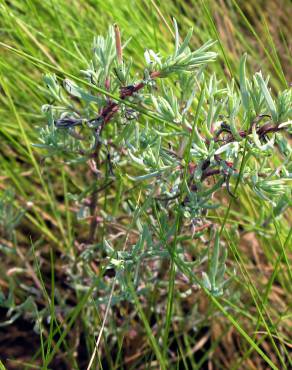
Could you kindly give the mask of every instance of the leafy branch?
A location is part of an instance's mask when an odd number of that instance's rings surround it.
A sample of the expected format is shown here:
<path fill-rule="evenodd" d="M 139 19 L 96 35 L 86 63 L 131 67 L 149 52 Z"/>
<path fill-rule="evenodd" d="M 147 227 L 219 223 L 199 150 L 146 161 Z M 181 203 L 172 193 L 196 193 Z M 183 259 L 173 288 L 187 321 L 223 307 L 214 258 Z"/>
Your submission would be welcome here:
<path fill-rule="evenodd" d="M 209 272 L 203 274 L 203 286 L 216 296 L 223 293 L 226 252 L 219 258 L 219 235 L 212 223 L 206 221 L 209 212 L 220 206 L 215 200 L 218 192 L 224 189 L 234 198 L 233 187 L 238 181 L 241 186 L 248 186 L 254 194 L 279 209 L 284 196 L 289 197 L 290 190 L 287 185 L 291 178 L 291 149 L 285 133 L 291 134 L 292 100 L 292 89 L 283 90 L 275 97 L 270 90 L 267 79 L 259 72 L 249 79 L 246 73 L 246 54 L 241 59 L 239 69 L 239 90 L 233 80 L 225 85 L 209 72 L 209 65 L 215 62 L 217 54 L 209 50 L 215 45 L 211 40 L 193 52 L 189 46 L 192 35 L 192 29 L 181 43 L 176 21 L 174 21 L 175 43 L 173 54 L 165 57 L 152 50 L 145 50 L 145 66 L 139 80 L 134 72 L 132 60 L 125 57 L 126 44 L 122 44 L 120 31 L 117 25 L 110 27 L 106 37 L 99 36 L 94 39 L 91 60 L 82 72 L 87 89 L 66 78 L 61 87 L 55 75 L 46 75 L 45 80 L 52 102 L 42 107 L 49 124 L 40 133 L 41 147 L 53 154 L 62 152 L 68 163 L 79 164 L 86 162 L 92 174 L 92 184 L 89 188 L 90 200 L 83 206 L 88 209 L 90 223 L 88 244 L 94 244 L 98 220 L 98 196 L 100 192 L 115 188 L 118 180 L 126 184 L 137 183 L 143 190 L 143 199 L 157 209 L 151 239 L 156 239 L 156 246 L 160 244 L 157 230 L 162 218 L 167 216 L 170 231 L 176 214 L 181 214 L 183 226 L 191 223 L 194 235 L 215 235 L 214 250 L 211 259 Z M 277 149 L 283 160 L 280 168 L 272 168 L 269 159 Z M 101 87 L 108 94 L 95 93 Z M 145 258 L 145 254 L 141 252 L 140 261 Z M 122 262 L 115 265 L 125 266 Z"/>

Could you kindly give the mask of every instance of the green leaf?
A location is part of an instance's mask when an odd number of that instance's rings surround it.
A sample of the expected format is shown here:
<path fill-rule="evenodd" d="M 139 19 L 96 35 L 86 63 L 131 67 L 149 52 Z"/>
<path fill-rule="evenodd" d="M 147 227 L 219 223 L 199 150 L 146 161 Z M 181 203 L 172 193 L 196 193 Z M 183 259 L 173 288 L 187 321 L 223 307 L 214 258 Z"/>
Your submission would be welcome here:
<path fill-rule="evenodd" d="M 191 28 L 188 32 L 188 33 L 185 39 L 179 48 L 177 52 L 177 55 L 179 55 L 183 53 L 187 47 L 189 43 L 193 33 L 193 29 Z"/>
<path fill-rule="evenodd" d="M 129 175 L 127 175 L 128 178 L 134 181 L 141 181 L 156 177 L 160 176 L 162 172 L 166 170 L 172 168 L 169 166 L 161 170 L 153 172 L 148 174 L 135 177 L 133 177 Z"/>
<path fill-rule="evenodd" d="M 211 291 L 212 288 L 210 280 L 208 276 L 205 272 L 202 272 L 203 283 L 204 287 L 208 290 Z"/>
<path fill-rule="evenodd" d="M 63 83 L 63 85 L 67 92 L 71 95 L 87 102 L 88 103 L 94 102 L 99 104 L 103 101 L 102 100 L 100 97 L 94 96 L 88 93 L 72 81 L 68 79 L 65 79 Z"/>
<path fill-rule="evenodd" d="M 256 77 L 263 95 L 267 104 L 272 117 L 274 123 L 277 123 L 278 119 L 278 115 L 275 103 L 271 95 L 266 83 L 263 78 L 261 72 L 260 73 L 256 73 Z"/>
<path fill-rule="evenodd" d="M 175 31 L 175 49 L 174 56 L 175 58 L 178 54 L 179 44 L 179 35 L 178 26 L 175 18 L 173 18 L 174 27 Z"/>
<path fill-rule="evenodd" d="M 54 74 L 46 74 L 43 78 L 43 79 L 47 86 L 50 92 L 54 99 L 55 99 L 58 101 L 60 101 L 60 86 L 57 81 L 56 75 Z"/>
<path fill-rule="evenodd" d="M 242 98 L 242 102 L 245 109 L 248 114 L 249 112 L 249 93 L 247 88 L 246 79 L 246 74 L 245 65 L 246 67 L 247 54 L 245 53 L 242 57 L 240 61 L 240 89 Z"/>

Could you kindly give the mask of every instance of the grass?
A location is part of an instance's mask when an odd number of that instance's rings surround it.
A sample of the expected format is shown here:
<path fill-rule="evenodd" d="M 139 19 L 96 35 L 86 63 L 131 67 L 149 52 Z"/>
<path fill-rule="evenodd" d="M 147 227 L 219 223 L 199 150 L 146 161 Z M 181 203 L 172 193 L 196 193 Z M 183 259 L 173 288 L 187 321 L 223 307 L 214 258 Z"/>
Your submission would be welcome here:
<path fill-rule="evenodd" d="M 289 10 L 292 6 L 288 0 L 264 2 L 180 0 L 176 1 L 82 0 L 0 0 L 0 76 L 1 124 L 0 191 L 13 188 L 15 195 L 12 202 L 16 213 L 25 210 L 24 215 L 13 232 L 13 238 L 0 234 L 0 308 L 1 322 L 7 320 L 7 309 L 13 309 L 18 318 L 10 326 L 0 327 L 0 368 L 85 369 L 92 358 L 93 368 L 127 369 L 148 368 L 206 368 L 210 366 L 216 369 L 287 369 L 292 366 L 289 354 L 291 347 L 291 210 L 287 207 L 281 217 L 274 217 L 269 204 L 251 195 L 250 190 L 242 185 L 237 186 L 238 198 L 230 201 L 222 195 L 220 212 L 210 214 L 210 219 L 221 227 L 221 233 L 229 249 L 228 263 L 229 271 L 236 270 L 224 296 L 217 299 L 205 289 L 198 289 L 199 280 L 192 270 L 175 257 L 174 251 L 185 236 L 187 249 L 199 248 L 180 227 L 180 219 L 176 220 L 173 242 L 168 246 L 166 232 L 161 224 L 158 232 L 172 258 L 171 263 L 160 266 L 154 277 L 146 270 L 145 296 L 138 295 L 132 276 L 127 276 L 132 304 L 126 301 L 114 302 L 115 278 L 108 277 L 106 269 L 111 259 L 104 263 L 96 250 L 96 258 L 87 264 L 80 257 L 87 228 L 87 224 L 76 219 L 73 202 L 68 194 L 86 191 L 88 174 L 65 163 L 62 158 L 48 157 L 30 144 L 38 142 L 38 128 L 46 124 L 39 108 L 48 101 L 42 82 L 42 74 L 52 70 L 61 78 L 68 75 L 77 81 L 81 77 L 76 73 L 84 67 L 84 58 L 89 58 L 93 35 L 104 33 L 110 24 L 118 22 L 124 40 L 131 38 L 128 49 L 136 68 L 142 72 L 144 47 L 165 52 L 172 50 L 171 17 L 176 17 L 183 36 L 190 26 L 194 27 L 193 48 L 212 38 L 217 40 L 218 61 L 214 66 L 216 74 L 224 81 L 236 75 L 241 54 L 247 51 L 250 70 L 255 71 L 260 68 L 271 75 L 271 84 L 274 90 L 287 87 L 292 78 Z M 143 198 L 143 186 L 129 187 L 129 182 L 120 177 L 114 192 L 107 192 L 99 199 L 99 207 L 109 219 L 98 228 L 98 242 L 103 236 L 116 242 L 117 248 L 125 251 L 136 242 L 140 232 L 139 222 L 146 219 L 150 226 L 149 205 Z M 109 298 L 100 303 L 97 290 L 102 285 Z M 276 154 L 271 160 L 276 168 L 280 160 Z M 126 212 L 129 204 L 133 205 L 133 217 Z M 20 306 L 31 296 L 33 303 Z M 144 243 L 148 242 L 146 229 Z M 270 222 L 263 225 L 270 216 Z"/>

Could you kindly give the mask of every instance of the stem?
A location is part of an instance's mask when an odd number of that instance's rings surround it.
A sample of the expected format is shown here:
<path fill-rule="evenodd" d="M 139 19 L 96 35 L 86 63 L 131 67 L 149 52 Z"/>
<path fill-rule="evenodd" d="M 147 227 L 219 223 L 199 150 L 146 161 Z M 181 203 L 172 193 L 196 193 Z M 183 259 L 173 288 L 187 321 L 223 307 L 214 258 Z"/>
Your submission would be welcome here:
<path fill-rule="evenodd" d="M 97 186 L 96 184 L 93 192 L 91 196 L 90 203 L 90 210 L 91 220 L 89 230 L 88 242 L 89 244 L 93 242 L 95 237 L 95 233 L 97 225 L 97 217 L 96 213 L 98 197 L 98 191 Z"/>
<path fill-rule="evenodd" d="M 90 212 L 91 220 L 89 230 L 88 243 L 92 243 L 94 241 L 96 228 L 97 226 L 97 216 L 96 212 L 97 210 L 98 194 L 99 190 L 97 186 L 97 176 L 98 175 L 93 172 L 94 180 L 94 189 L 91 195 L 90 202 Z M 100 170 L 100 151 L 101 145 L 100 140 L 95 150 L 94 157 L 96 157 L 92 160 L 95 160 L 97 170 Z M 101 136 L 103 127 L 101 127 L 99 133 L 99 137 Z"/>

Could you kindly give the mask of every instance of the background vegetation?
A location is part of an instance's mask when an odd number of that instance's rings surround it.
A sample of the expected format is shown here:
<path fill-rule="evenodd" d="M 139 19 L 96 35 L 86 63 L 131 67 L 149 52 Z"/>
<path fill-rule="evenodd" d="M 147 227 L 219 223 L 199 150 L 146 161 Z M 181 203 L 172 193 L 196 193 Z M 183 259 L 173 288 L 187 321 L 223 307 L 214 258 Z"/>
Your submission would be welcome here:
<path fill-rule="evenodd" d="M 54 71 L 62 78 L 62 70 L 75 75 L 84 67 L 83 55 L 89 59 L 93 36 L 104 33 L 110 24 L 118 23 L 124 40 L 132 37 L 127 49 L 136 69 L 142 69 L 145 46 L 166 54 L 173 49 L 173 39 L 169 26 L 175 16 L 183 36 L 193 26 L 192 48 L 196 48 L 210 39 L 218 40 L 219 61 L 214 66 L 217 74 L 224 82 L 237 75 L 241 53 L 248 52 L 248 68 L 254 72 L 260 69 L 271 76 L 270 83 L 275 91 L 285 88 L 292 81 L 291 26 L 290 16 L 292 8 L 290 0 L 249 1 L 229 1 L 167 0 L 161 1 L 101 0 L 0 0 L 0 130 L 1 140 L 0 153 L 0 359 L 7 369 L 40 368 L 63 369 L 85 369 L 99 341 L 95 367 L 115 369 L 161 368 L 176 368 L 243 369 L 290 368 L 292 318 L 291 309 L 291 211 L 288 201 L 282 205 L 278 217 L 274 217 L 269 203 L 252 197 L 248 189 L 242 185 L 229 213 L 224 239 L 229 250 L 227 271 L 235 271 L 225 295 L 214 300 L 195 287 L 190 288 L 183 275 L 177 272 L 172 299 L 173 310 L 165 313 L 169 298 L 169 265 L 153 267 L 154 275 L 148 277 L 144 295 L 139 297 L 132 290 L 133 302 L 119 301 L 107 312 L 107 299 L 100 303 L 87 288 L 103 275 L 105 292 L 111 295 L 114 278 L 101 262 L 103 256 L 94 248 L 84 257 L 84 244 L 88 227 L 86 219 L 79 219 L 72 194 L 82 191 L 88 182 L 89 174 L 86 168 L 69 166 L 59 157 L 44 158 L 44 153 L 30 144 L 38 142 L 39 130 L 46 123 L 39 107 L 49 101 L 41 78 L 45 72 Z M 139 229 L 120 200 L 124 199 L 135 207 L 140 201 L 142 188 L 133 188 L 125 181 L 99 199 L 100 223 L 96 242 L 100 242 L 104 235 L 125 251 L 138 240 Z M 222 204 L 220 211 L 212 216 L 212 222 L 221 225 L 230 202 L 225 193 L 218 199 Z M 166 322 L 170 323 L 169 335 L 160 342 Z M 275 167 L 281 162 L 276 152 L 274 157 L 269 159 Z"/>

